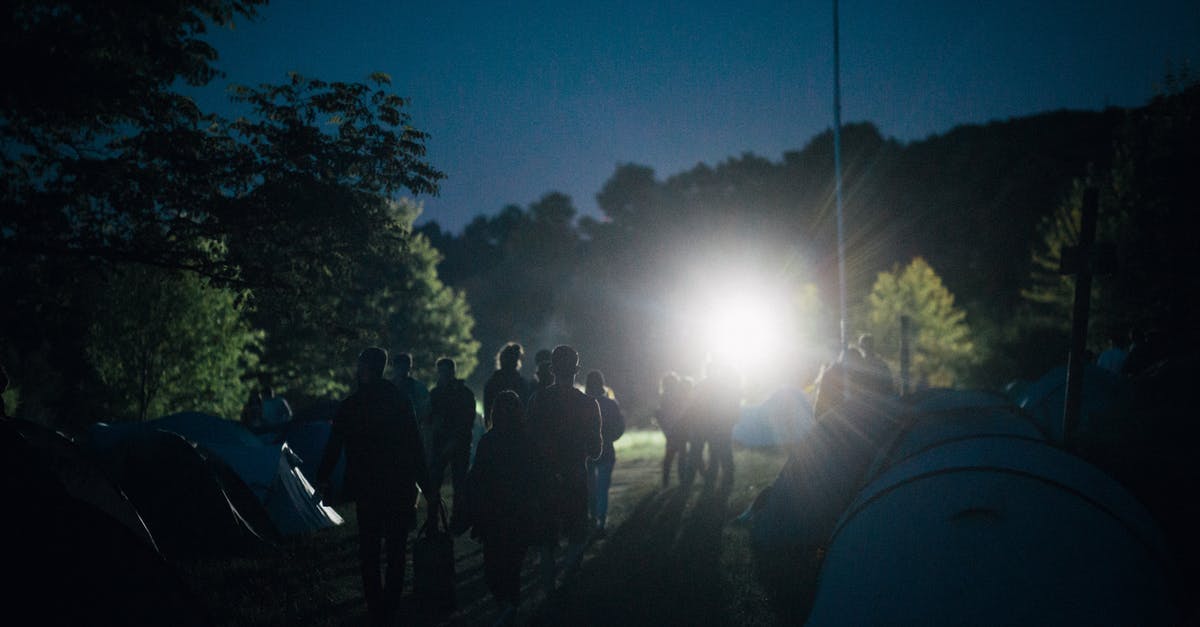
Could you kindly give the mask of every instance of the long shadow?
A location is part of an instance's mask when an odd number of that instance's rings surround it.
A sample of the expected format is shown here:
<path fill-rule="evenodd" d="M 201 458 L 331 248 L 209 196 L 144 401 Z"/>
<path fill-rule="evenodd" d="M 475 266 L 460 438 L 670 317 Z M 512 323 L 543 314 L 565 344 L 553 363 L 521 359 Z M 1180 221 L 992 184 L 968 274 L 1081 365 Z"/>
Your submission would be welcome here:
<path fill-rule="evenodd" d="M 531 620 L 532 625 L 722 625 L 730 622 L 724 602 L 725 577 L 721 570 L 721 539 L 728 509 L 728 489 L 706 489 L 699 492 L 675 489 L 649 495 L 640 501 L 632 514 L 609 538 L 574 580 L 567 583 Z M 692 495 L 695 502 L 688 508 Z"/>

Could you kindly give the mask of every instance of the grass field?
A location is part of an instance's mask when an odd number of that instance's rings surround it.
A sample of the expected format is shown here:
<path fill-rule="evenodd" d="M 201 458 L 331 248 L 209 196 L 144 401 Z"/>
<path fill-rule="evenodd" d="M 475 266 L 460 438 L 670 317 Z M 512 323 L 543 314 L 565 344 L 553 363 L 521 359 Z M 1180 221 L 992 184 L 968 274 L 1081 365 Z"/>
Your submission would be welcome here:
<path fill-rule="evenodd" d="M 517 619 L 522 624 L 567 625 L 772 625 L 789 623 L 776 612 L 754 574 L 746 530 L 732 521 L 773 478 L 785 460 L 782 453 L 740 449 L 735 455 L 735 481 L 729 489 L 710 488 L 699 482 L 684 492 L 675 481 L 665 490 L 660 485 L 663 438 L 659 432 L 631 431 L 618 441 L 609 517 L 609 536 L 590 544 L 582 568 L 549 602 L 537 591 L 534 555 L 527 556 L 523 579 L 524 601 Z M 346 520 L 344 526 L 289 540 L 277 550 L 251 556 L 190 561 L 176 565 L 216 625 L 359 625 L 367 623 L 358 569 L 353 507 L 339 508 Z M 408 606 L 403 614 L 410 625 L 489 625 L 496 616 L 496 608 L 483 582 L 481 545 L 465 536 L 456 539 L 456 560 L 458 609 L 450 615 L 430 616 Z M 411 591 L 411 569 L 406 592 Z"/>

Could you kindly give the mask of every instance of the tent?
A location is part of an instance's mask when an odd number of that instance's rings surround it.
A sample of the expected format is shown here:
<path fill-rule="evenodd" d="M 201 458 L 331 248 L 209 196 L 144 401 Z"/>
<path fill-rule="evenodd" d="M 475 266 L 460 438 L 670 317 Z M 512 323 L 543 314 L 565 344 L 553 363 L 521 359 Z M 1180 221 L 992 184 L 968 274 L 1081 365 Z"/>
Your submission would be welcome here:
<path fill-rule="evenodd" d="M 1112 440 L 1122 440 L 1124 429 L 1137 428 L 1131 421 L 1133 417 L 1133 386 L 1129 379 L 1092 364 L 1086 364 L 1084 370 L 1080 419 L 1077 435 L 1091 439 Z M 1027 411 L 1054 442 L 1063 442 L 1062 428 L 1067 370 L 1067 366 L 1058 366 L 1024 389 L 1017 400 L 1017 404 Z"/>
<path fill-rule="evenodd" d="M 261 546 L 263 537 L 233 504 L 213 464 L 191 443 L 176 433 L 149 428 L 116 427 L 101 423 L 90 427 L 90 446 L 108 472 L 124 490 L 145 521 L 166 557 L 238 553 Z"/>
<path fill-rule="evenodd" d="M 144 423 L 111 425 L 103 429 L 93 429 L 97 440 L 118 440 L 152 429 L 176 433 L 197 445 L 205 456 L 213 459 L 212 470 L 224 484 L 227 497 L 236 504 L 244 519 L 251 521 L 260 535 L 288 535 L 306 532 L 341 524 L 342 519 L 333 509 L 315 502 L 313 498 L 313 488 L 299 467 L 302 461 L 287 444 L 266 444 L 239 423 L 206 414 L 188 412 L 176 414 Z M 265 516 L 254 511 L 254 500 L 265 510 Z M 264 529 L 263 521 L 269 521 L 270 529 Z M 248 499 L 247 493 L 252 494 L 255 500 Z"/>
<path fill-rule="evenodd" d="M 1021 412 L 999 397 L 984 393 L 938 390 L 913 398 L 910 414 L 891 442 L 880 450 L 863 487 L 842 514 L 828 540 L 809 624 L 1169 624 L 1175 618 L 1167 584 L 1169 557 L 1161 532 L 1140 503 L 1108 476 L 1086 462 L 1051 445 Z"/>
<path fill-rule="evenodd" d="M 792 387 L 785 387 L 776 391 L 765 401 L 759 405 L 744 407 L 739 420 L 732 432 L 734 440 L 744 446 L 751 447 L 770 447 L 798 443 L 814 424 L 812 403 L 802 390 Z"/>
<path fill-rule="evenodd" d="M 75 494 L 95 486 L 92 482 L 74 482 L 63 470 L 58 454 L 37 441 L 42 435 L 25 436 L 29 425 L 18 426 L 8 419 L 0 419 L 0 486 L 9 502 L 18 505 L 0 519 L 0 538 L 4 539 L 5 567 L 11 575 L 5 583 L 5 612 L 19 620 L 53 624 L 149 624 L 202 625 L 210 623 L 202 608 L 143 534 Z"/>
<path fill-rule="evenodd" d="M 330 421 L 322 420 L 299 421 L 295 420 L 288 424 L 284 434 L 284 442 L 298 457 L 301 461 L 299 469 L 307 477 L 315 478 L 324 454 L 332 426 Z M 327 495 L 326 501 L 337 504 L 344 501 L 341 494 L 345 469 L 345 459 L 343 454 L 336 465 L 330 479 L 332 486 L 332 494 Z"/>
<path fill-rule="evenodd" d="M 45 467 L 54 473 L 54 477 L 70 497 L 94 507 L 117 521 L 157 552 L 157 545 L 141 517 L 127 497 L 102 471 L 75 442 L 63 434 L 27 420 L 11 419 L 7 424 L 19 434 L 32 452 L 38 456 Z"/>

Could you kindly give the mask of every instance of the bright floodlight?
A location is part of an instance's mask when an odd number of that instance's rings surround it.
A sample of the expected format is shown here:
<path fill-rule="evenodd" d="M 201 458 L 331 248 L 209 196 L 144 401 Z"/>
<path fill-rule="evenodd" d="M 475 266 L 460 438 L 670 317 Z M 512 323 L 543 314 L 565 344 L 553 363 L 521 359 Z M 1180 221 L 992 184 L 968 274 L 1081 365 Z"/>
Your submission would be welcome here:
<path fill-rule="evenodd" d="M 698 329 L 710 358 L 735 368 L 746 377 L 759 377 L 778 367 L 785 351 L 793 349 L 794 335 L 790 327 L 786 299 L 773 298 L 763 290 L 744 288 L 728 290 L 711 299 L 700 313 Z"/>

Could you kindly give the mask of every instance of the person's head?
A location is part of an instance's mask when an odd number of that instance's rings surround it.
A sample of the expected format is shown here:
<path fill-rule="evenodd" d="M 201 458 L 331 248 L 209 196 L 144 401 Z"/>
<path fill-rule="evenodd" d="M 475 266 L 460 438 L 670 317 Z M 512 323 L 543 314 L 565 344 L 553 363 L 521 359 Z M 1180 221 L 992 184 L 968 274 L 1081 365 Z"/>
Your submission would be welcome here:
<path fill-rule="evenodd" d="M 540 385 L 549 385 L 553 383 L 553 373 L 551 369 L 551 351 L 544 349 L 540 349 L 536 355 L 536 370 L 535 375 Z"/>
<path fill-rule="evenodd" d="M 585 392 L 590 395 L 595 396 L 606 396 L 604 375 L 599 370 L 593 370 L 587 373 L 585 380 Z"/>
<path fill-rule="evenodd" d="M 498 394 L 493 403 L 491 410 L 491 428 L 503 431 L 520 427 L 524 420 L 523 406 L 519 397 L 513 390 L 504 390 Z"/>
<path fill-rule="evenodd" d="M 408 376 L 412 369 L 413 361 L 411 354 L 404 352 L 394 355 L 393 362 L 393 366 L 396 371 L 397 377 L 404 378 Z"/>
<path fill-rule="evenodd" d="M 262 401 L 262 396 L 260 392 L 256 390 L 251 390 L 247 399 L 247 403 L 251 405 L 261 405 Z"/>
<path fill-rule="evenodd" d="M 560 383 L 569 384 L 573 382 L 575 376 L 578 372 L 579 355 L 571 346 L 565 345 L 559 345 L 553 351 L 551 357 L 551 370 L 554 375 L 556 383 Z"/>
<path fill-rule="evenodd" d="M 446 357 L 442 357 L 436 361 L 436 368 L 439 382 L 448 382 L 455 379 L 456 371 L 456 365 L 453 359 Z"/>
<path fill-rule="evenodd" d="M 261 395 L 262 398 L 267 399 L 274 398 L 275 394 L 272 384 L 268 383 L 263 386 L 263 389 Z"/>
<path fill-rule="evenodd" d="M 510 342 L 498 351 L 496 358 L 496 365 L 497 369 L 508 370 L 519 370 L 523 353 L 523 348 L 518 342 Z"/>
<path fill-rule="evenodd" d="M 873 336 L 869 333 L 864 333 L 859 336 L 857 343 L 858 347 L 863 355 L 868 357 L 875 354 L 874 343 Z"/>
<path fill-rule="evenodd" d="M 383 375 L 388 360 L 388 356 L 385 349 L 378 347 L 370 347 L 363 350 L 359 355 L 357 361 L 357 379 L 359 383 L 366 383 L 381 379 Z"/>

